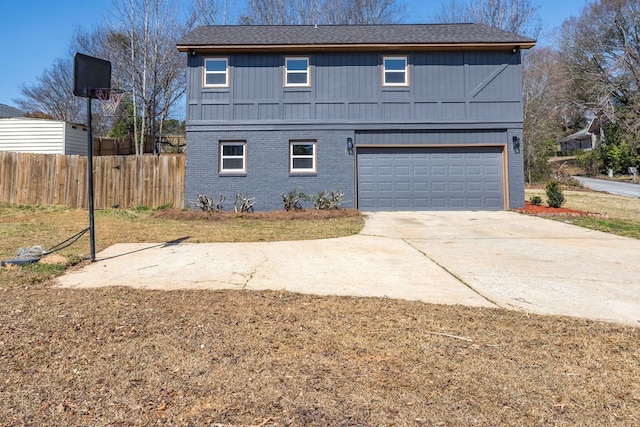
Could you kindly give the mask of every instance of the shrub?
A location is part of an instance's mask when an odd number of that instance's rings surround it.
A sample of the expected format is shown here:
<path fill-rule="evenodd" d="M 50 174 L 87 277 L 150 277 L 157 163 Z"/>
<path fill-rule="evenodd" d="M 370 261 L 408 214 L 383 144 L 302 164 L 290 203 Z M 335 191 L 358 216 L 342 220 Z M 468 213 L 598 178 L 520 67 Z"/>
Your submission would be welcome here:
<path fill-rule="evenodd" d="M 556 208 L 561 207 L 565 200 L 563 193 L 558 182 L 554 180 L 549 182 L 546 186 L 547 204 L 548 202 L 549 207 Z"/>
<path fill-rule="evenodd" d="M 217 201 L 211 196 L 199 194 L 196 201 L 194 201 L 194 206 L 199 208 L 203 211 L 208 212 L 220 212 L 222 209 L 222 205 L 225 199 L 221 193 Z"/>
<path fill-rule="evenodd" d="M 584 168 L 588 176 L 596 176 L 599 172 L 602 164 L 600 158 L 599 154 L 595 149 L 594 151 L 584 152 L 576 155 L 576 160 L 579 165 Z"/>
<path fill-rule="evenodd" d="M 310 197 L 303 193 L 298 191 L 296 187 L 294 187 L 287 193 L 282 193 L 282 199 L 284 204 L 284 208 L 286 211 L 295 210 L 303 210 L 301 202 L 310 200 Z"/>
<path fill-rule="evenodd" d="M 249 198 L 248 194 L 242 195 L 241 193 L 237 193 L 234 197 L 233 206 L 235 213 L 244 213 L 253 212 L 254 209 L 253 206 L 255 202 L 255 198 Z"/>
<path fill-rule="evenodd" d="M 333 190 L 329 192 L 324 191 L 320 191 L 317 195 L 313 197 L 314 207 L 319 210 L 325 210 L 338 209 L 341 202 L 344 196 L 344 192 Z"/>
<path fill-rule="evenodd" d="M 539 206 L 542 204 L 542 198 L 539 196 L 531 196 L 530 198 L 530 202 L 532 205 Z"/>

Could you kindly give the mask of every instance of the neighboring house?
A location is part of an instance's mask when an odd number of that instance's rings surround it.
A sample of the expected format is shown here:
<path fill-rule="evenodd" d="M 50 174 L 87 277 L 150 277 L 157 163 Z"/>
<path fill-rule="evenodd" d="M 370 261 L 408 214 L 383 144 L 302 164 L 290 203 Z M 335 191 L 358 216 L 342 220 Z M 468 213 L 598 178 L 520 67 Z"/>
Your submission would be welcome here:
<path fill-rule="evenodd" d="M 606 112 L 599 110 L 596 114 L 590 121 L 588 126 L 581 130 L 559 140 L 560 150 L 563 154 L 577 150 L 591 151 L 590 150 L 597 148 L 603 143 L 605 138 L 604 133 L 604 127 L 614 121 Z"/>
<path fill-rule="evenodd" d="M 4 104 L 0 104 L 0 118 L 25 117 L 24 116 L 24 112 L 14 107 Z"/>
<path fill-rule="evenodd" d="M 594 135 L 588 131 L 589 127 L 588 127 L 565 137 L 559 140 L 560 148 L 561 153 L 567 153 L 578 150 L 591 151 L 593 144 L 592 138 Z"/>
<path fill-rule="evenodd" d="M 69 123 L 62 121 L 19 117 L 21 118 L 6 118 L 0 119 L 0 151 L 5 151 L 50 154 L 87 155 L 87 128 L 83 125 Z"/>
<path fill-rule="evenodd" d="M 177 43 L 178 49 L 187 53 L 187 155 L 185 201 L 194 200 L 200 194 L 216 196 L 221 193 L 229 200 L 238 192 L 254 197 L 256 210 L 283 209 L 281 194 L 295 188 L 307 194 L 333 189 L 344 192 L 343 206 L 366 210 L 498 210 L 521 207 L 524 203 L 524 177 L 521 147 L 523 122 L 521 50 L 533 47 L 534 40 L 480 24 L 439 24 L 427 25 L 327 26 L 200 26 Z"/>

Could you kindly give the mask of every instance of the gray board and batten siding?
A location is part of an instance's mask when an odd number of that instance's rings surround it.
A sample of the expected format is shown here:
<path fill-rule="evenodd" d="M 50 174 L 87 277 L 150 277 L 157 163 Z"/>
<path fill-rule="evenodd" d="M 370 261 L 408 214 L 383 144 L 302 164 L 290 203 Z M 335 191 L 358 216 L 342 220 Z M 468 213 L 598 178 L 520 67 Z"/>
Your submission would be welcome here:
<path fill-rule="evenodd" d="M 255 210 L 283 209 L 281 194 L 295 188 L 309 194 L 335 189 L 346 193 L 342 206 L 366 210 L 415 209 L 500 209 L 520 207 L 524 202 L 524 178 L 522 152 L 513 144 L 514 137 L 522 140 L 522 89 L 520 48 L 532 47 L 534 41 L 489 27 L 466 24 L 458 25 L 408 25 L 345 27 L 284 27 L 200 27 L 177 44 L 187 54 L 187 164 L 185 201 L 193 201 L 198 194 L 225 195 L 227 211 L 234 194 L 243 192 L 256 199 Z M 308 174 L 290 173 L 289 148 L 290 141 L 311 141 L 315 142 L 317 170 Z M 246 170 L 240 174 L 220 173 L 220 142 L 237 141 L 245 142 Z M 409 85 L 389 87 L 382 84 L 382 65 L 384 56 L 407 56 Z M 287 56 L 309 57 L 309 87 L 283 87 L 284 62 Z M 203 61 L 209 57 L 229 58 L 228 88 L 203 87 Z M 390 203 L 383 192 L 390 187 L 401 191 L 414 183 L 413 197 L 398 197 Z M 450 195 L 443 208 L 439 191 L 443 186 Z M 433 203 L 424 202 L 427 185 L 433 193 Z M 381 175 L 392 168 L 397 172 L 390 181 Z M 435 33 L 433 43 L 426 39 L 425 33 Z M 380 172 L 377 176 L 366 175 L 374 167 Z M 347 149 L 348 138 L 354 143 L 354 150 Z M 450 173 L 439 176 L 443 165 Z M 411 169 L 409 182 L 402 174 Z M 420 175 L 427 169 L 432 176 Z M 481 177 L 476 176 L 478 170 L 485 171 Z"/>

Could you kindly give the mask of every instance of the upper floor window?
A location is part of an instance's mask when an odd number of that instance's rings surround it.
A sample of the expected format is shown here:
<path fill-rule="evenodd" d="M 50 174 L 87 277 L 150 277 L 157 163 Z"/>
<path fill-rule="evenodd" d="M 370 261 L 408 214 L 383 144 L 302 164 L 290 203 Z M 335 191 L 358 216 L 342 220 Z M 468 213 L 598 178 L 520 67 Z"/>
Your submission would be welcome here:
<path fill-rule="evenodd" d="M 229 85 L 228 73 L 229 67 L 229 62 L 228 58 L 204 58 L 204 87 L 228 87 Z"/>
<path fill-rule="evenodd" d="M 295 173 L 316 173 L 316 145 L 315 141 L 296 141 L 290 143 L 290 172 Z"/>
<path fill-rule="evenodd" d="M 408 65 L 408 61 L 406 56 L 389 56 L 383 58 L 383 86 L 409 86 Z"/>
<path fill-rule="evenodd" d="M 246 173 L 246 143 L 243 141 L 232 141 L 228 142 L 220 142 L 220 173 Z"/>
<path fill-rule="evenodd" d="M 284 84 L 285 87 L 306 86 L 310 86 L 310 64 L 309 57 L 285 57 Z"/>

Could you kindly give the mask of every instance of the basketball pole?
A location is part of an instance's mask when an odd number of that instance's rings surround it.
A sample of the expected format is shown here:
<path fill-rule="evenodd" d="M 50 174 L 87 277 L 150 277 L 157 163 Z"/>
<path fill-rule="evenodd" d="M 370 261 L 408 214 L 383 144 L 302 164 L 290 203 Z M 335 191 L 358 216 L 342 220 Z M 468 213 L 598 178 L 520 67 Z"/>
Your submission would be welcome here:
<path fill-rule="evenodd" d="M 87 97 L 87 109 L 88 131 L 88 143 L 87 145 L 88 149 L 87 158 L 88 190 L 89 225 L 90 243 L 90 258 L 93 263 L 95 260 L 95 244 L 94 221 L 94 194 L 93 171 L 93 149 L 92 126 L 92 95 Z"/>

